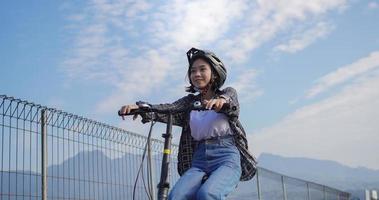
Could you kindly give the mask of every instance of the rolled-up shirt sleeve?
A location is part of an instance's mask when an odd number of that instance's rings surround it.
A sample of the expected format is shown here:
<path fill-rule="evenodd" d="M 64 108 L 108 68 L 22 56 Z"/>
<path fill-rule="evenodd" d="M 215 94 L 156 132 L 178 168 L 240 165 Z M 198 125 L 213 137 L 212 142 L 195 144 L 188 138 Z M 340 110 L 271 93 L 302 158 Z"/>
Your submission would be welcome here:
<path fill-rule="evenodd" d="M 219 112 L 221 112 L 232 118 L 238 118 L 240 109 L 238 99 L 237 92 L 234 88 L 230 87 L 227 87 L 221 91 L 221 93 L 219 96 L 220 98 L 224 98 L 229 105 L 229 107 L 225 107 Z"/>

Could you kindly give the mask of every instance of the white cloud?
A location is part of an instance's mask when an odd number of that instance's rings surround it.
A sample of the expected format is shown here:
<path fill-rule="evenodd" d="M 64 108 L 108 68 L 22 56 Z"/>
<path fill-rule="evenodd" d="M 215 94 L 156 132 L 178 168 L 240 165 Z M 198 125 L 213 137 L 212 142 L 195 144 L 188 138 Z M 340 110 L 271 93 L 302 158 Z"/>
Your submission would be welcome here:
<path fill-rule="evenodd" d="M 281 44 L 275 47 L 274 48 L 275 51 L 281 51 L 290 53 L 294 53 L 299 51 L 305 48 L 316 41 L 317 39 L 325 37 L 328 34 L 333 30 L 333 26 L 324 22 L 319 22 L 317 25 L 306 31 L 300 34 L 296 34 L 285 44 Z"/>
<path fill-rule="evenodd" d="M 76 34 L 66 58 L 62 63 L 64 71 L 71 79 L 78 79 L 86 81 L 96 81 L 111 85 L 114 89 L 107 94 L 107 98 L 99 101 L 96 110 L 101 113 L 111 111 L 128 102 L 133 102 L 137 98 L 154 93 L 154 89 L 170 86 L 166 91 L 173 95 L 178 92 L 172 92 L 172 85 L 182 85 L 184 75 L 177 75 L 186 64 L 185 55 L 186 50 L 193 46 L 211 49 L 216 52 L 223 52 L 223 60 L 239 60 L 243 62 L 247 55 L 255 48 L 273 38 L 280 31 L 292 26 L 293 22 L 306 20 L 313 16 L 321 15 L 330 10 L 338 9 L 344 6 L 346 0 L 334 0 L 330 1 L 322 0 L 307 2 L 292 0 L 288 2 L 278 1 L 261 1 L 253 2 L 245 0 L 222 0 L 192 1 L 176 0 L 159 2 L 131 1 L 92 0 L 87 6 L 76 13 L 68 13 L 69 22 L 68 27 L 75 28 Z M 235 83 L 239 87 L 243 87 L 242 91 L 255 91 L 251 93 L 242 94 L 246 100 L 253 98 L 263 93 L 252 85 L 247 84 L 247 74 L 242 73 L 240 80 Z M 66 10 L 70 7 L 65 5 Z"/>
<path fill-rule="evenodd" d="M 355 62 L 349 65 L 341 67 L 335 71 L 328 74 L 322 77 L 316 81 L 316 85 L 309 90 L 306 95 L 307 99 L 315 96 L 339 84 L 341 84 L 358 76 L 371 71 L 379 67 L 379 52 L 372 52 L 370 55 Z"/>
<path fill-rule="evenodd" d="M 238 17 L 240 12 L 244 7 L 243 1 L 197 1 L 185 2 L 181 1 L 167 2 L 158 6 L 153 13 L 149 9 L 153 6 L 145 2 L 96 0 L 89 4 L 83 15 L 92 17 L 80 18 L 76 14 L 70 15 L 72 20 L 79 28 L 72 50 L 63 64 L 64 70 L 70 77 L 90 81 L 96 80 L 113 86 L 114 90 L 107 98 L 100 101 L 96 110 L 101 113 L 109 112 L 128 102 L 134 102 L 136 97 L 147 95 L 160 86 L 170 86 L 168 90 L 175 84 L 184 81 L 176 72 L 179 67 L 183 67 L 183 62 L 179 63 L 181 57 L 185 58 L 185 51 L 194 44 L 200 44 L 205 45 L 217 39 L 227 30 L 233 18 Z M 145 41 L 137 46 L 126 43 L 125 36 L 132 39 Z"/>
<path fill-rule="evenodd" d="M 131 56 L 128 54 L 130 47 L 125 46 L 125 30 L 127 36 L 130 29 L 130 24 L 134 25 L 140 19 L 140 15 L 148 12 L 150 5 L 144 1 L 117 1 L 93 0 L 84 8 L 80 10 L 81 14 L 69 14 L 68 18 L 72 20 L 68 27 L 75 27 L 76 35 L 72 43 L 72 48 L 63 64 L 63 68 L 70 77 L 77 78 L 104 80 L 104 82 L 110 82 L 114 84 L 114 79 L 115 73 L 118 73 L 121 66 L 124 66 L 126 58 Z"/>
<path fill-rule="evenodd" d="M 151 30 L 155 38 L 174 44 L 179 47 L 204 46 L 219 39 L 229 30 L 231 23 L 243 16 L 242 15 L 243 11 L 247 9 L 245 0 L 206 0 L 208 1 L 200 0 L 191 1 L 175 0 L 158 8 L 159 12 L 153 14 L 154 22 Z"/>
<path fill-rule="evenodd" d="M 107 98 L 101 101 L 98 106 L 98 112 L 103 113 L 116 110 L 122 105 L 129 103 L 135 102 L 134 97 L 139 96 L 145 95 L 151 91 L 151 89 L 156 88 L 159 83 L 162 82 L 166 75 L 170 70 L 171 62 L 163 56 L 156 50 L 149 50 L 144 54 L 140 56 L 130 60 L 126 62 L 127 66 L 133 66 L 125 70 L 119 72 L 120 78 L 117 87 L 116 91 Z M 135 68 L 133 71 L 133 67 Z"/>
<path fill-rule="evenodd" d="M 379 116 L 379 69 L 359 78 L 335 95 L 321 101 L 301 108 L 290 114 L 273 126 L 263 129 L 256 133 L 249 135 L 249 139 L 252 150 L 258 154 L 265 152 L 288 156 L 307 157 L 318 159 L 334 160 L 341 163 L 354 167 L 363 166 L 375 169 L 379 169 L 379 159 L 377 155 L 377 150 L 379 142 L 379 137 L 378 133 L 379 127 L 377 120 Z"/>
<path fill-rule="evenodd" d="M 85 15 L 81 14 L 75 14 L 67 16 L 68 21 L 69 20 L 76 21 L 83 21 L 85 19 Z"/>
<path fill-rule="evenodd" d="M 377 2 L 371 1 L 370 3 L 369 1 L 368 8 L 371 9 L 377 9 L 379 6 L 379 4 Z"/>
<path fill-rule="evenodd" d="M 246 60 L 251 51 L 272 39 L 282 31 L 287 30 L 292 27 L 297 23 L 304 23 L 308 20 L 322 16 L 331 10 L 343 10 L 346 6 L 346 0 L 318 0 L 310 2 L 308 1 L 295 0 L 285 1 L 278 0 L 270 1 L 259 0 L 256 5 L 251 8 L 245 17 L 250 20 L 244 21 L 245 25 L 232 39 L 224 40 L 223 43 L 222 48 L 227 49 L 229 58 L 234 60 L 234 62 L 240 62 Z"/>
<path fill-rule="evenodd" d="M 240 102 L 245 102 L 253 100 L 263 94 L 263 90 L 258 88 L 256 84 L 256 78 L 258 74 L 258 72 L 254 69 L 249 69 L 251 70 L 246 70 L 233 82 L 230 85 L 235 88 L 238 92 Z"/>

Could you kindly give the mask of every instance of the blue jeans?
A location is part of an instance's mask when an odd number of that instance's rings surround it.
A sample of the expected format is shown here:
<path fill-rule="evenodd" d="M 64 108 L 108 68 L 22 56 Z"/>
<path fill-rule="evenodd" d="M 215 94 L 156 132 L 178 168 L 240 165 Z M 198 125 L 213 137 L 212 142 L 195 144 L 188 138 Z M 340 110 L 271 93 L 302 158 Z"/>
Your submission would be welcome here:
<path fill-rule="evenodd" d="M 220 139 L 201 142 L 193 156 L 192 165 L 180 178 L 175 185 L 169 195 L 169 200 L 183 200 L 187 199 L 210 200 L 216 199 L 221 200 L 226 199 L 226 196 L 231 193 L 238 183 L 241 175 L 240 156 L 239 151 L 235 145 L 233 136 L 229 136 Z M 202 184 L 202 180 L 205 175 L 209 176 L 207 180 Z"/>

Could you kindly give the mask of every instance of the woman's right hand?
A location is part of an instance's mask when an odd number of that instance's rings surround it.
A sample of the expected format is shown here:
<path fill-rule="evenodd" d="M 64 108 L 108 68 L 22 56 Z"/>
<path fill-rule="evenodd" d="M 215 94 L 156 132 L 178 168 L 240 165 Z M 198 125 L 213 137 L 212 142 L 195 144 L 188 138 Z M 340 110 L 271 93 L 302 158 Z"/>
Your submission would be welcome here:
<path fill-rule="evenodd" d="M 125 120 L 125 115 L 130 113 L 131 111 L 139 108 L 139 106 L 135 104 L 130 104 L 132 105 L 126 105 L 122 106 L 120 110 L 119 111 L 120 115 L 121 114 L 123 120 Z M 138 116 L 138 114 L 136 114 L 133 116 L 133 120 L 135 120 Z"/>

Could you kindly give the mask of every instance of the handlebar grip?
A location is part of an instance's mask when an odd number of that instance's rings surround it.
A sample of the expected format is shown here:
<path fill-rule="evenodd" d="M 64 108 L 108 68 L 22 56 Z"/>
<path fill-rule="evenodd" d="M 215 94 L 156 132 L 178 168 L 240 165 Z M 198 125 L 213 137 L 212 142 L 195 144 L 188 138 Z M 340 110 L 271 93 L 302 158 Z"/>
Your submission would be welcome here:
<path fill-rule="evenodd" d="M 120 110 L 118 111 L 118 115 L 121 116 L 132 115 L 146 113 L 146 111 L 148 111 L 151 107 L 152 106 L 148 103 L 143 101 L 137 101 L 136 104 L 139 108 L 134 110 L 131 110 L 130 113 L 126 114 L 121 114 Z"/>
<path fill-rule="evenodd" d="M 125 116 L 138 114 L 147 113 L 144 111 L 142 111 L 138 109 L 134 110 L 131 110 L 131 112 L 127 114 L 121 114 L 120 110 L 118 111 L 118 115 L 121 116 Z"/>
<path fill-rule="evenodd" d="M 121 113 L 120 109 L 118 112 L 118 116 L 124 116 L 126 114 L 121 114 Z"/>

